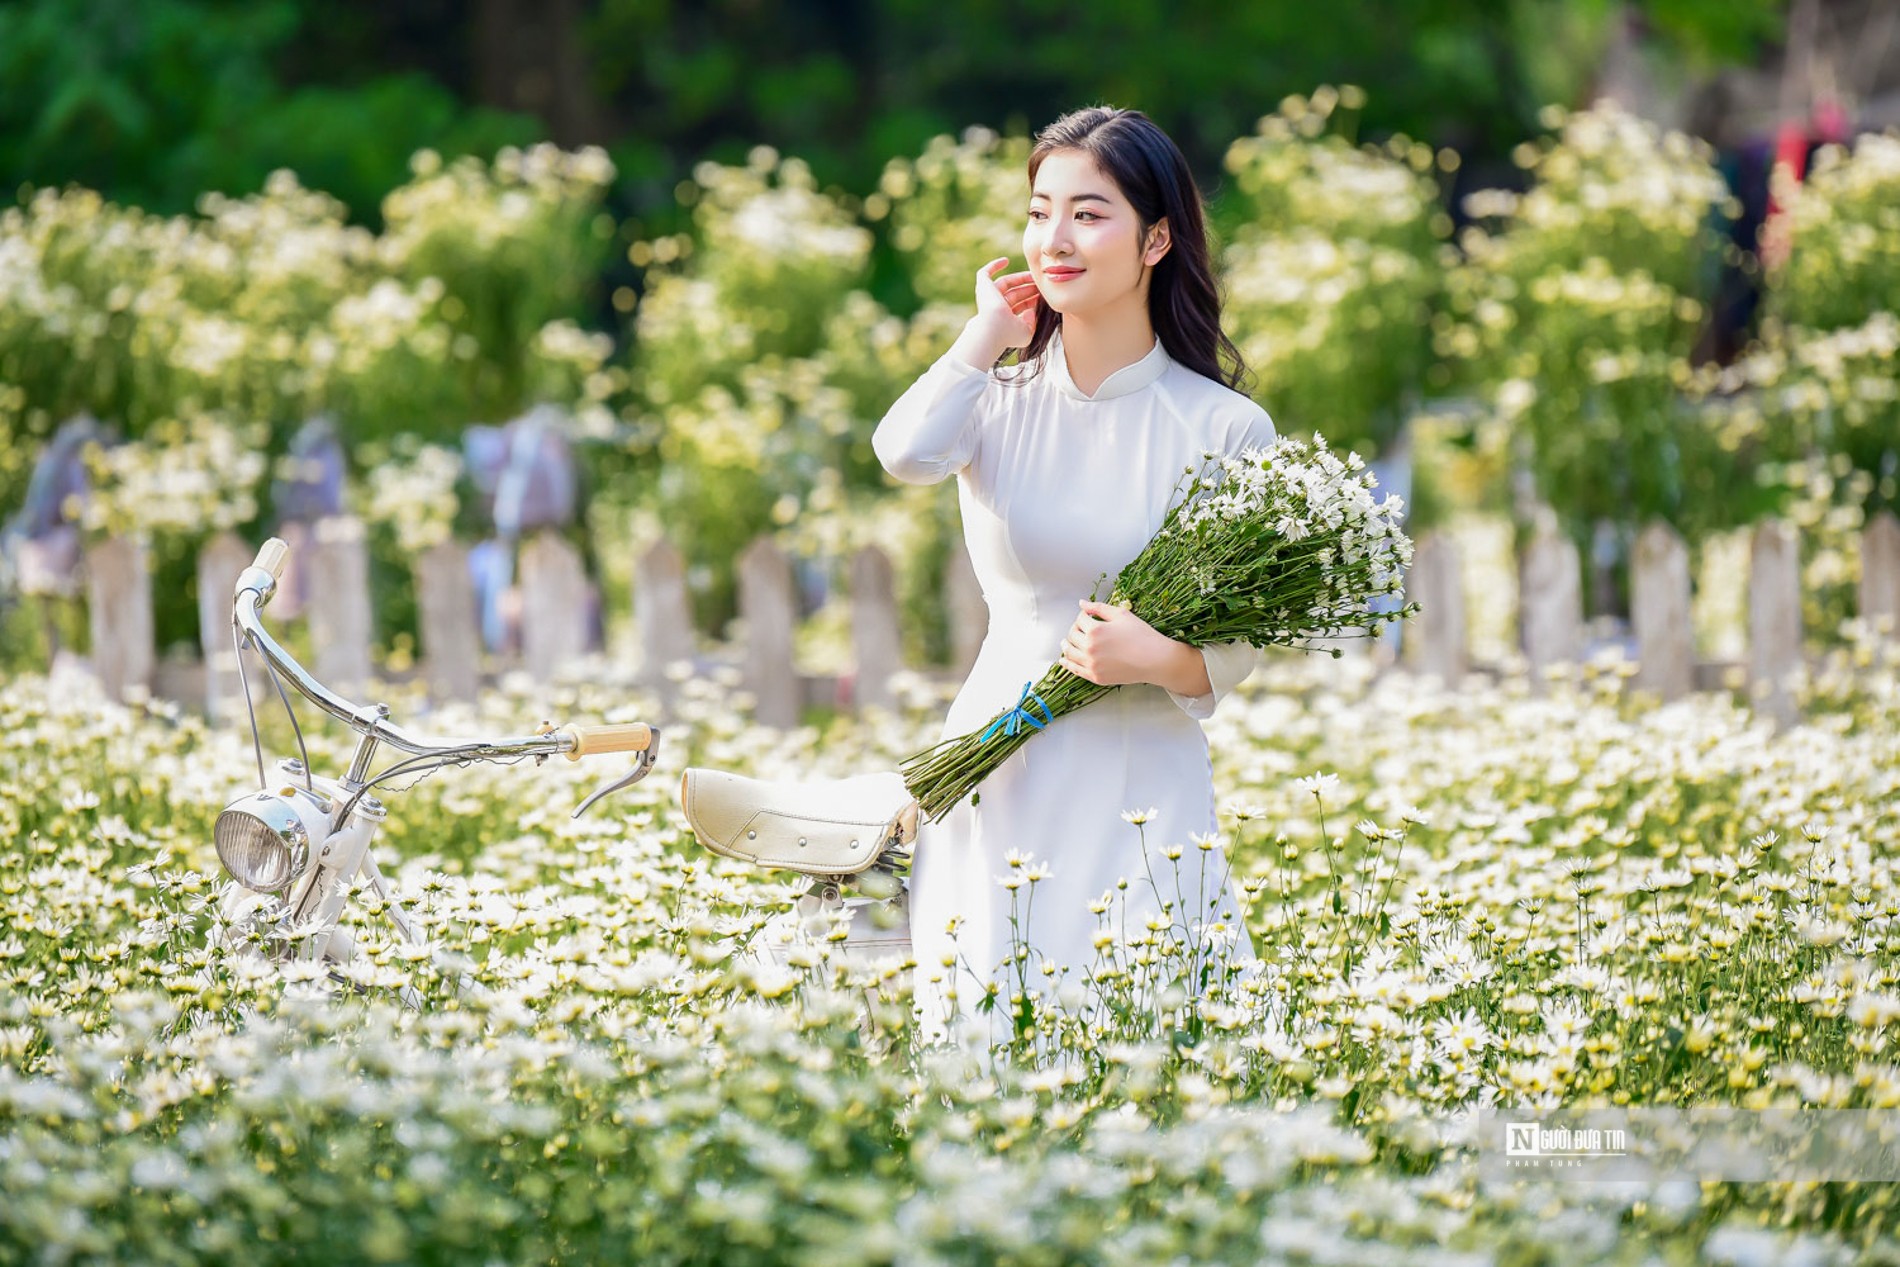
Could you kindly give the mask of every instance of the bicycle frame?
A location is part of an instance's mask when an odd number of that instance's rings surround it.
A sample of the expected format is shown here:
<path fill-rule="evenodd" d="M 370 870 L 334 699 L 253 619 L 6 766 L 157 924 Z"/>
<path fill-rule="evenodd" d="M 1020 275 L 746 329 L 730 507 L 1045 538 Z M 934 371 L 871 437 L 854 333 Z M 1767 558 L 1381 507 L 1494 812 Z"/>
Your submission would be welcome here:
<path fill-rule="evenodd" d="M 273 596 L 288 548 L 273 537 L 237 579 L 233 601 L 233 625 L 238 644 L 254 647 L 271 673 L 289 681 L 301 695 L 360 735 L 342 780 L 314 776 L 305 760 L 285 759 L 279 769 L 302 784 L 271 785 L 264 772 L 253 707 L 251 721 L 263 788 L 232 803 L 220 814 L 215 834 L 220 858 L 234 882 L 220 905 L 228 925 L 240 925 L 281 891 L 297 948 L 294 957 L 342 963 L 350 959 L 354 940 L 339 925 L 353 880 L 364 875 L 406 941 L 425 942 L 378 869 L 370 849 L 387 811 L 368 789 L 385 780 L 483 760 L 545 759 L 625 751 L 638 753 L 633 771 L 596 789 L 573 813 L 577 817 L 600 798 L 642 779 L 654 767 L 661 731 L 644 723 L 557 727 L 547 722 L 533 734 L 494 739 L 425 737 L 392 722 L 386 704 L 358 705 L 325 686 L 274 639 L 262 621 L 262 610 Z M 408 755 L 373 776 L 370 768 L 383 745 Z"/>

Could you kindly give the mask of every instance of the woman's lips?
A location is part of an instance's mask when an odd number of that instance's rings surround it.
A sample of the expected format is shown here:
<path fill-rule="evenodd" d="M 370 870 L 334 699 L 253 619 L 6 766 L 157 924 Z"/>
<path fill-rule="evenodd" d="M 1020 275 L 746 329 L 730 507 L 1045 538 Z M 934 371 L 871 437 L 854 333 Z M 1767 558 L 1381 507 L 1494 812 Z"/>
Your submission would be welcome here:
<path fill-rule="evenodd" d="M 1042 270 L 1045 279 L 1054 282 L 1065 281 L 1081 275 L 1086 270 L 1069 268 L 1050 268 Z"/>

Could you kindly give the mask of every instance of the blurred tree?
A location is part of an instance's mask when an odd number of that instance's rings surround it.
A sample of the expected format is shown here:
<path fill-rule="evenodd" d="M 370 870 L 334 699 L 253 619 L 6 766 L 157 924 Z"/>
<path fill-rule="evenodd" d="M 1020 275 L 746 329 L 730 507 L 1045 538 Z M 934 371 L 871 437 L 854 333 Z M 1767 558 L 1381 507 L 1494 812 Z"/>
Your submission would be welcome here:
<path fill-rule="evenodd" d="M 768 144 L 807 160 L 815 170 L 852 188 L 869 188 L 887 152 L 866 153 L 875 128 L 878 7 L 865 0 L 786 0 L 777 4 L 748 0 L 598 0 L 584 23 L 584 43 L 590 51 L 595 86 L 608 102 L 616 131 L 613 154 L 624 173 L 653 176 L 653 201 L 670 200 L 673 178 L 703 156 L 738 162 L 753 144 Z"/>
<path fill-rule="evenodd" d="M 1698 67 L 1721 63 L 1745 63 L 1754 59 L 1764 47 L 1780 39 L 1786 24 L 1788 4 L 1783 0 L 1644 0 L 1629 7 L 1642 16 L 1673 50 Z"/>
<path fill-rule="evenodd" d="M 1050 0 L 692 0 L 356 0 L 0 0 L 0 178 L 43 185 L 77 182 L 154 210 L 184 210 L 201 191 L 250 192 L 278 165 L 344 200 L 359 219 L 373 221 L 380 196 L 405 178 L 407 155 L 425 145 L 451 157 L 547 137 L 565 146 L 605 144 L 616 160 L 626 209 L 664 217 L 676 181 L 705 156 L 735 163 L 758 142 L 807 159 L 822 182 L 869 191 L 888 157 L 916 153 L 929 137 L 977 123 L 1019 133 L 1096 99 L 1144 108 L 1173 132 L 1211 188 L 1227 145 L 1287 96 L 1323 82 L 1363 84 L 1370 97 L 1360 128 L 1367 137 L 1399 133 L 1460 149 L 1475 175 L 1536 129 L 1537 107 L 1587 101 L 1614 23 L 1640 17 L 1647 56 L 1687 66 L 1750 58 L 1781 35 L 1783 0 L 1364 0 L 1331 12 L 1289 2 L 1220 7 L 1103 0 L 1080 9 Z"/>
<path fill-rule="evenodd" d="M 408 178 L 408 155 L 426 146 L 448 155 L 491 154 L 503 144 L 532 142 L 544 130 L 532 117 L 467 105 L 436 79 L 416 71 L 341 62 L 313 68 L 323 81 L 296 87 L 283 67 L 308 31 L 328 21 L 325 8 L 296 0 L 17 0 L 0 5 L 0 175 L 12 186 L 82 184 L 118 201 L 168 213 L 190 209 L 204 191 L 246 194 L 260 188 L 271 169 L 291 167 L 306 184 L 342 198 L 359 220 L 373 221 L 382 195 Z"/>

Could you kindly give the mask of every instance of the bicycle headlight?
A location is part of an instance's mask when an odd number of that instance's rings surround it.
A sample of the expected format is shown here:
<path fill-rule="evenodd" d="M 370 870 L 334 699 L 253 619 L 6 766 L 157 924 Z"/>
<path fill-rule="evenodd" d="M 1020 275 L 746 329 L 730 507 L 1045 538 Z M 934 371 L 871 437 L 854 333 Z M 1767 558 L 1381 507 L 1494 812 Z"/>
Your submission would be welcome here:
<path fill-rule="evenodd" d="M 281 891 L 302 871 L 309 856 L 312 836 L 321 841 L 328 828 L 321 809 L 296 793 L 265 790 L 245 797 L 224 808 L 214 826 L 214 845 L 225 868 L 238 883 L 260 894 Z"/>

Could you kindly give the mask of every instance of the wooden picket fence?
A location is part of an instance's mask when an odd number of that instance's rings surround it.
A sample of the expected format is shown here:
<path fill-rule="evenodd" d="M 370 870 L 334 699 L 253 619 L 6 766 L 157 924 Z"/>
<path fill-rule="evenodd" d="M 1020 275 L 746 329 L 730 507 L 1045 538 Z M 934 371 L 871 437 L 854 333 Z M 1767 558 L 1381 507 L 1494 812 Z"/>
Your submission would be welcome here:
<path fill-rule="evenodd" d="M 1666 523 L 1652 522 L 1638 535 L 1630 563 L 1630 632 L 1637 669 L 1631 686 L 1668 702 L 1694 690 L 1722 686 L 1730 668 L 1741 668 L 1756 706 L 1784 725 L 1795 716 L 1794 682 L 1804 665 L 1799 539 L 1783 521 L 1768 519 L 1753 529 L 1746 586 L 1748 652 L 1742 666 L 1697 662 L 1691 611 L 1690 551 L 1679 534 Z M 1554 668 L 1578 661 L 1585 651 L 1580 557 L 1573 541 L 1549 530 L 1534 537 L 1519 561 L 1519 642 L 1533 688 L 1540 688 Z M 1421 608 L 1407 635 L 1416 640 L 1411 667 L 1455 686 L 1470 670 L 1465 624 L 1466 611 L 1456 544 L 1449 536 L 1427 534 L 1417 542 L 1407 593 Z M 1900 637 L 1900 520 L 1884 510 L 1873 517 L 1862 532 L 1857 613 L 1870 629 Z"/>
<path fill-rule="evenodd" d="M 639 648 L 635 678 L 668 700 L 675 685 L 668 666 L 736 661 L 761 723 L 790 727 L 814 704 L 846 708 L 889 706 L 893 680 L 904 667 L 894 567 L 882 549 L 867 545 L 849 561 L 853 668 L 839 679 L 799 675 L 792 646 L 799 613 L 792 561 L 769 536 L 753 542 L 737 559 L 740 620 L 737 644 L 705 653 L 694 635 L 683 558 L 666 540 L 651 543 L 634 561 L 633 614 Z M 154 653 L 151 580 L 144 548 L 130 540 L 108 540 L 87 551 L 86 568 L 94 669 L 108 692 L 121 699 L 149 692 L 200 703 L 213 718 L 227 716 L 239 694 L 228 607 L 236 577 L 253 557 L 253 548 L 228 533 L 213 537 L 197 560 L 203 658 L 192 666 L 160 665 Z M 317 676 L 347 694 L 359 694 L 373 675 L 367 542 L 360 522 L 339 517 L 292 529 L 289 567 L 269 615 L 276 622 L 305 618 Z M 1666 701 L 1722 682 L 1724 666 L 1697 664 L 1692 631 L 1689 550 L 1675 530 L 1656 522 L 1639 534 L 1631 564 L 1631 628 L 1638 668 L 1633 685 Z M 1798 540 L 1787 524 L 1768 520 L 1754 530 L 1747 587 L 1749 649 L 1744 669 L 1757 705 L 1784 723 L 1794 714 L 1791 680 L 1803 664 Z M 557 534 L 546 531 L 522 543 L 517 570 L 520 657 L 509 665 L 547 681 L 590 648 L 592 592 L 577 550 Z M 422 676 L 435 700 L 470 700 L 486 679 L 468 547 L 453 542 L 435 546 L 415 561 Z M 1572 541 L 1551 531 L 1534 538 L 1519 561 L 1518 638 L 1534 687 L 1585 653 L 1581 561 Z M 1409 668 L 1455 687 L 1472 671 L 1457 545 L 1449 535 L 1426 534 L 1418 540 L 1407 593 L 1422 609 L 1406 630 Z M 1859 613 L 1873 629 L 1900 630 L 1900 520 L 1884 511 L 1869 522 L 1862 539 Z M 969 559 L 958 543 L 944 582 L 953 663 L 938 673 L 959 679 L 974 661 L 988 618 Z"/>

